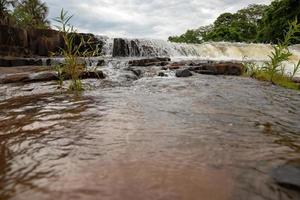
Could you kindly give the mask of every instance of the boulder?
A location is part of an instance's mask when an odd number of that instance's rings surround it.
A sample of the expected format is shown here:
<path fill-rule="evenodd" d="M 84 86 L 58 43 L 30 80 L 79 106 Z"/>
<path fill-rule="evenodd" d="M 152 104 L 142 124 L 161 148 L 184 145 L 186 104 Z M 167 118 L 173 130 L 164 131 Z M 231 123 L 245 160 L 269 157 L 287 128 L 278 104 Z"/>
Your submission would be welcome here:
<path fill-rule="evenodd" d="M 22 81 L 19 82 L 42 82 L 47 81 L 58 80 L 58 77 L 56 72 L 51 71 L 47 71 L 45 72 L 41 72 L 30 74 L 28 75 L 28 79 L 26 79 Z"/>
<path fill-rule="evenodd" d="M 300 77 L 293 77 L 292 80 L 293 82 L 298 83 L 300 84 Z"/>
<path fill-rule="evenodd" d="M 113 57 L 123 57 L 136 56 L 140 56 L 139 50 L 136 45 L 135 45 L 131 42 L 129 42 L 125 39 L 120 38 L 116 38 L 114 39 L 113 48 L 113 54 L 112 52 Z M 133 53 L 130 52 L 131 49 Z M 134 55 L 131 55 L 132 54 Z"/>
<path fill-rule="evenodd" d="M 16 74 L 12 74 L 1 76 L 0 81 L 1 84 L 15 83 L 22 82 L 28 82 L 30 80 L 29 75 L 30 74 L 24 73 L 20 73 Z"/>
<path fill-rule="evenodd" d="M 167 76 L 164 72 L 160 72 L 159 71 L 158 76 L 163 77 Z"/>
<path fill-rule="evenodd" d="M 129 70 L 133 72 L 137 77 L 140 77 L 142 74 L 143 73 L 141 69 L 135 68 L 130 67 Z"/>
<path fill-rule="evenodd" d="M 38 66 L 43 64 L 42 60 L 40 59 L 31 59 L 15 57 L 10 57 L 8 58 L 0 58 L 0 67 L 8 67 L 25 66 Z"/>
<path fill-rule="evenodd" d="M 139 66 L 143 67 L 152 66 L 164 66 L 168 64 L 171 59 L 166 57 L 158 57 L 154 58 L 150 58 L 142 59 L 132 60 L 128 62 L 128 65 L 131 66 Z"/>
<path fill-rule="evenodd" d="M 171 70 L 175 70 L 180 68 L 184 65 L 179 64 L 181 63 L 175 62 L 173 63 L 172 63 L 168 65 L 162 67 L 162 70 L 167 70 L 167 69 Z"/>
<path fill-rule="evenodd" d="M 101 71 L 85 71 L 87 72 L 82 72 L 80 76 L 81 79 L 102 79 L 106 78 L 106 75 Z"/>
<path fill-rule="evenodd" d="M 28 73 L 28 72 L 9 74 L 2 75 L 0 78 L 0 84 L 17 83 L 24 83 L 39 82 L 43 82 L 57 80 L 59 79 L 57 73 L 58 72 L 50 71 L 41 71 L 43 72 Z M 103 79 L 107 76 L 101 71 L 91 71 L 89 72 L 82 72 L 79 77 L 82 79 Z M 65 75 L 64 80 L 69 80 L 71 76 L 66 76 Z"/>
<path fill-rule="evenodd" d="M 97 63 L 96 67 L 97 66 L 104 66 L 105 62 L 105 60 L 98 60 Z"/>
<path fill-rule="evenodd" d="M 188 77 L 193 75 L 188 69 L 185 69 L 181 70 L 177 70 L 175 75 L 177 76 L 175 77 Z"/>
<path fill-rule="evenodd" d="M 215 63 L 213 64 L 204 64 L 196 66 L 193 66 L 189 67 L 189 70 L 194 72 L 202 74 L 215 75 L 233 75 L 238 76 L 242 75 L 244 68 L 243 64 L 239 63 Z"/>

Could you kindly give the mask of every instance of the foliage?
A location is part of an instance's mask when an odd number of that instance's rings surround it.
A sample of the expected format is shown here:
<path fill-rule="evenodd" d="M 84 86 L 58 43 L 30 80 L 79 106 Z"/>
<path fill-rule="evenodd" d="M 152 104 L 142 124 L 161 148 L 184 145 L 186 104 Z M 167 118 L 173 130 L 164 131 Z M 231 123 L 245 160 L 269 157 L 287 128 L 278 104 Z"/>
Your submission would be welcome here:
<path fill-rule="evenodd" d="M 269 6 L 252 4 L 245 8 L 240 10 L 235 13 L 224 13 L 219 16 L 211 26 L 213 27 L 204 32 L 198 32 L 197 29 L 193 30 L 189 30 L 194 32 L 193 38 L 201 38 L 198 40 L 190 39 L 187 35 L 188 32 L 180 36 L 170 37 L 169 40 L 175 42 L 198 43 L 209 41 L 219 41 L 242 42 L 260 42 L 277 44 L 279 40 L 283 40 L 289 28 L 289 22 L 296 18 L 300 19 L 300 0 L 274 0 Z M 297 33 L 294 39 L 290 40 L 291 44 L 299 43 L 300 39 L 300 33 Z"/>
<path fill-rule="evenodd" d="M 293 20 L 297 17 L 299 20 L 300 18 L 300 1 L 298 0 L 276 0 L 271 3 L 271 4 L 266 10 L 264 14 L 262 19 L 259 24 L 259 32 L 257 36 L 257 41 L 260 42 L 277 43 L 279 38 L 279 40 L 283 40 L 285 35 L 285 32 L 288 31 L 289 27 L 289 23 L 288 22 Z M 294 39 L 290 42 L 294 44 L 298 41 Z M 300 38 L 300 34 L 296 34 L 297 38 L 298 39 Z"/>
<path fill-rule="evenodd" d="M 197 43 L 201 43 L 207 41 L 220 41 L 243 42 L 254 42 L 258 31 L 258 22 L 262 17 L 265 10 L 268 7 L 264 5 L 257 5 L 253 4 L 244 9 L 239 10 L 238 12 L 233 14 L 229 13 L 224 13 L 219 16 L 212 25 L 201 27 L 198 29 L 188 31 L 184 34 L 180 36 L 170 37 L 169 40 L 173 42 Z"/>
<path fill-rule="evenodd" d="M 0 0 L 0 24 L 11 24 L 11 23 L 13 20 L 11 13 L 11 12 L 10 8 L 14 6 L 16 2 L 15 0 Z"/>
<path fill-rule="evenodd" d="M 208 26 L 203 26 L 197 29 L 193 30 L 189 30 L 185 33 L 179 36 L 171 36 L 167 39 L 171 42 L 182 43 L 195 43 L 193 44 L 203 43 L 204 41 L 203 39 L 206 35 L 212 28 L 212 26 L 210 25 Z"/>
<path fill-rule="evenodd" d="M 180 36 L 174 36 L 169 37 L 169 41 L 173 42 L 182 43 L 200 43 L 200 40 L 199 35 L 196 30 L 188 30 L 186 33 Z"/>
<path fill-rule="evenodd" d="M 45 28 L 49 28 L 49 21 L 46 19 L 48 14 L 48 9 L 47 5 L 39 0 L 21 0 L 17 5 L 14 11 L 14 16 L 16 20 L 18 26 L 24 27 Z"/>
<path fill-rule="evenodd" d="M 55 27 L 62 33 L 65 44 L 65 48 L 61 48 L 62 54 L 65 60 L 65 64 L 55 67 L 59 77 L 59 86 L 62 87 L 65 77 L 71 77 L 71 83 L 69 87 L 70 91 L 81 91 L 84 90 L 80 75 L 86 70 L 85 65 L 85 59 L 93 56 L 98 55 L 99 49 L 94 49 L 91 47 L 92 43 L 91 41 L 91 37 L 86 40 L 85 41 L 84 37 L 76 33 L 76 31 L 72 25 L 70 25 L 70 21 L 73 16 L 68 14 L 69 13 L 62 9 L 59 17 L 54 19 L 59 25 Z M 79 36 L 79 43 L 76 42 Z"/>

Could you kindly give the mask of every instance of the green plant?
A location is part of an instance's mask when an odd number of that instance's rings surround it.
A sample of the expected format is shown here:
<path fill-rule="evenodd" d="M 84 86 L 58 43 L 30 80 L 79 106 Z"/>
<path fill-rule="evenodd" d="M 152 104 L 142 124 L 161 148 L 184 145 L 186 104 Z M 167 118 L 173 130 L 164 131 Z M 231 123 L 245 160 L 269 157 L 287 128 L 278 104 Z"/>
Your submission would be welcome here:
<path fill-rule="evenodd" d="M 300 59 L 297 64 L 294 65 L 293 71 L 291 75 L 292 80 L 300 69 Z"/>
<path fill-rule="evenodd" d="M 56 67 L 57 73 L 58 71 L 59 81 L 60 79 L 59 84 L 62 85 L 64 80 L 65 76 L 70 76 L 71 80 L 71 83 L 69 89 L 79 91 L 83 90 L 83 88 L 80 79 L 80 74 L 83 70 L 83 68 L 82 64 L 78 63 L 78 59 L 80 55 L 79 53 L 79 49 L 82 45 L 80 42 L 79 46 L 74 45 L 74 41 L 76 33 L 76 31 L 72 25 L 70 25 L 70 21 L 73 16 L 72 15 L 68 15 L 68 12 L 66 12 L 62 9 L 59 17 L 55 18 L 54 20 L 60 24 L 55 27 L 62 33 L 65 45 L 65 47 L 60 49 L 65 60 L 64 65 L 61 67 Z"/>
<path fill-rule="evenodd" d="M 284 73 L 284 66 L 281 64 L 285 61 L 288 61 L 292 54 L 289 50 L 289 44 L 290 46 L 292 40 L 297 39 L 296 34 L 300 33 L 300 25 L 298 22 L 297 17 L 294 21 L 289 23 L 289 29 L 284 38 L 284 41 L 279 41 L 278 44 L 273 46 L 273 51 L 269 57 L 271 62 L 267 62 L 267 66 L 263 69 L 270 75 L 270 80 L 273 84 L 274 82 L 274 75 L 280 73 L 283 77 Z"/>
<path fill-rule="evenodd" d="M 55 27 L 62 33 L 63 40 L 64 38 L 65 47 L 61 49 L 61 53 L 64 58 L 64 62 L 63 66 L 55 67 L 59 77 L 59 85 L 62 86 L 65 79 L 71 79 L 71 83 L 69 89 L 73 91 L 80 91 L 84 90 L 81 78 L 82 73 L 87 71 L 86 66 L 86 60 L 90 60 L 88 59 L 99 54 L 99 47 L 93 48 L 92 46 L 93 42 L 91 41 L 93 37 L 86 36 L 86 38 L 82 35 L 77 33 L 76 29 L 70 24 L 70 20 L 72 19 L 73 15 L 69 15 L 68 12 L 62 9 L 59 17 L 58 17 L 53 20 L 60 24 Z"/>
<path fill-rule="evenodd" d="M 49 27 L 50 22 L 46 19 L 49 11 L 48 5 L 40 0 L 19 0 L 15 10 L 14 15 L 16 19 L 18 25 L 22 27 L 46 28 L 50 28 Z"/>
<path fill-rule="evenodd" d="M 65 77 L 64 77 L 65 75 L 64 66 L 59 64 L 54 66 L 56 73 L 57 71 L 58 78 L 57 82 L 58 84 L 58 88 L 62 89 Z"/>

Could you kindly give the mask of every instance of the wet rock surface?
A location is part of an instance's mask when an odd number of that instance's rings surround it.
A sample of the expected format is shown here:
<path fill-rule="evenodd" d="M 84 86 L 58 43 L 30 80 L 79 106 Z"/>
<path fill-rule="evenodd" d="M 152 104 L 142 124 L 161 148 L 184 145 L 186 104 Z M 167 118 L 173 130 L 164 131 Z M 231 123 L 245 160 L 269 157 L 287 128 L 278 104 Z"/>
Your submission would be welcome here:
<path fill-rule="evenodd" d="M 297 161 L 289 162 L 274 169 L 273 169 L 271 174 L 274 180 L 280 185 L 287 188 L 296 190 L 300 191 L 300 160 Z"/>
<path fill-rule="evenodd" d="M 242 75 L 244 68 L 243 64 L 239 63 L 212 63 L 210 64 L 203 64 L 189 67 L 189 70 L 195 72 L 195 73 L 211 75 L 233 75 L 238 76 Z"/>
<path fill-rule="evenodd" d="M 52 69 L 48 67 L 37 66 L 31 67 L 25 66 L 27 67 L 7 68 L 0 68 L 0 83 L 2 84 L 15 83 L 22 83 L 41 82 L 45 82 L 49 81 L 58 80 L 59 78 L 56 71 L 51 71 Z M 98 70 L 99 71 L 91 71 L 83 72 L 80 74 L 80 78 L 85 79 L 103 79 L 106 77 L 104 73 L 103 72 Z M 70 76 L 65 75 L 64 78 L 66 80 L 70 79 Z"/>
<path fill-rule="evenodd" d="M 171 60 L 170 58 L 164 57 L 158 57 L 154 58 L 149 58 L 143 59 L 131 60 L 128 62 L 129 66 L 140 66 L 144 67 L 153 66 L 164 66 L 168 64 Z"/>
<path fill-rule="evenodd" d="M 7 67 L 24 66 L 36 66 L 40 65 L 40 67 L 43 63 L 42 59 L 37 58 L 33 58 L 29 59 L 18 57 L 9 57 L 1 58 L 0 56 L 0 67 Z"/>
<path fill-rule="evenodd" d="M 188 77 L 193 75 L 188 69 L 184 69 L 182 70 L 177 70 L 176 73 L 176 77 Z"/>

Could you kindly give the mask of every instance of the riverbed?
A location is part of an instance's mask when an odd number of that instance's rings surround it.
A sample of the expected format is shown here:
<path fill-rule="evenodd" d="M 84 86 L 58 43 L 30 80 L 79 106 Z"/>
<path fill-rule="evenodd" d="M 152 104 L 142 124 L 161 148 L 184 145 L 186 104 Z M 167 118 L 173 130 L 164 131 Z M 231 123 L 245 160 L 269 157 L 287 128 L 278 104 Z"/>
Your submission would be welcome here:
<path fill-rule="evenodd" d="M 227 200 L 238 199 L 300 199 L 299 191 L 283 187 L 276 183 L 272 174 L 272 169 L 290 162 L 299 162 L 300 142 L 300 92 L 286 89 L 244 77 L 222 76 L 213 76 L 196 74 L 187 78 L 177 78 L 171 74 L 167 77 L 161 77 L 150 75 L 134 80 L 128 78 L 128 74 L 116 76 L 110 73 L 111 80 L 85 80 L 86 91 L 78 94 L 62 92 L 58 89 L 55 82 L 0 85 L 0 200 L 16 200 L 115 199 L 132 200 L 149 199 L 188 199 Z"/>

